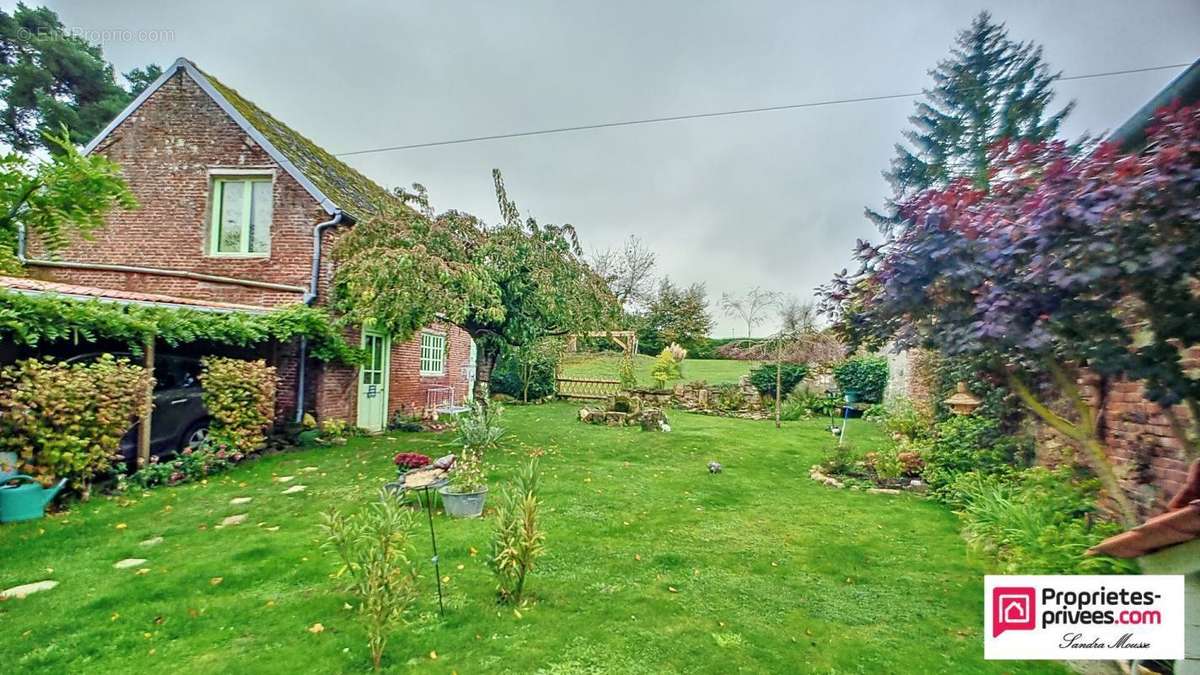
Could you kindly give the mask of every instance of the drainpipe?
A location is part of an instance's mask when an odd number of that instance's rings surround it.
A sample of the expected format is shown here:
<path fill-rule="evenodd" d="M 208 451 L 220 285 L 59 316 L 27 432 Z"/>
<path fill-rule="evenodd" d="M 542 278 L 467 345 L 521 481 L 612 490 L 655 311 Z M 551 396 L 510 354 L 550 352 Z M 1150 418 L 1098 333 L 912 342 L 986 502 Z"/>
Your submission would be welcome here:
<path fill-rule="evenodd" d="M 17 227 L 17 247 L 16 256 L 19 263 L 23 266 L 27 264 L 28 260 L 26 254 L 26 231 L 25 224 L 18 220 Z"/>
<path fill-rule="evenodd" d="M 311 306 L 317 300 L 322 250 L 322 238 L 325 230 L 334 227 L 343 222 L 344 214 L 339 210 L 334 214 L 333 218 L 315 225 L 313 231 L 313 248 L 310 283 L 309 288 L 302 299 L 304 303 Z M 295 423 L 303 423 L 306 376 L 307 346 L 307 337 L 302 335 L 299 347 Z"/>

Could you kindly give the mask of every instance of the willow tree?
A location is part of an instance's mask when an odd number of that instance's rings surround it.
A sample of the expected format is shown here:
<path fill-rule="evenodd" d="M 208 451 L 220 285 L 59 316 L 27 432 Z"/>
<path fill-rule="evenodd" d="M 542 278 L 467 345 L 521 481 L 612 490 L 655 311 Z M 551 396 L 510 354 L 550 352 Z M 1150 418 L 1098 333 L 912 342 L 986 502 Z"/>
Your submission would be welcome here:
<path fill-rule="evenodd" d="M 333 252 L 338 268 L 334 282 L 334 303 L 349 323 L 366 325 L 389 333 L 396 339 L 407 339 L 431 322 L 446 321 L 459 326 L 475 340 L 478 348 L 476 399 L 485 404 L 492 370 L 503 348 L 524 348 L 548 337 L 608 328 L 619 314 L 619 306 L 605 283 L 586 263 L 573 226 L 541 224 L 532 218 L 522 219 L 515 203 L 508 198 L 499 169 L 492 172 L 502 221 L 493 226 L 470 214 L 453 210 L 434 215 L 422 187 L 414 193 L 397 191 L 404 203 L 356 225 L 340 238 Z"/>

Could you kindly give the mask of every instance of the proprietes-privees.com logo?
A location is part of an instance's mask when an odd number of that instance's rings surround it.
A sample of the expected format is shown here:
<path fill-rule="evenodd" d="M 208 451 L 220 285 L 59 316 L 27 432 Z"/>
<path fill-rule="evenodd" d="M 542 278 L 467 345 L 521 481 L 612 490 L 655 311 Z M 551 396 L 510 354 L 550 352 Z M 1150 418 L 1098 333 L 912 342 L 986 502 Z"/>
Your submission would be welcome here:
<path fill-rule="evenodd" d="M 987 576 L 985 580 L 985 659 L 1181 659 L 1184 651 L 1184 588 L 1182 575 L 1115 575 L 1111 576 Z"/>

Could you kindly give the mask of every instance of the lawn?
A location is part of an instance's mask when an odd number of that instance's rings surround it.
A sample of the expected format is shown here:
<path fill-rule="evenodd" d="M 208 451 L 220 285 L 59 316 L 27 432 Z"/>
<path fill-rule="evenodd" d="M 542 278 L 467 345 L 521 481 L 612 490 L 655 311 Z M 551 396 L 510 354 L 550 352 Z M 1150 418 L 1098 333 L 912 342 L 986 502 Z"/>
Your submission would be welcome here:
<path fill-rule="evenodd" d="M 686 359 L 682 365 L 683 378 L 669 381 L 669 385 L 679 382 L 703 380 L 711 384 L 736 383 L 754 367 L 760 364 L 755 361 Z M 569 354 L 565 356 L 562 365 L 563 377 L 590 379 L 618 379 L 622 354 L 615 352 Z M 643 384 L 648 385 L 653 382 L 651 371 L 655 357 L 639 354 L 635 358 L 635 370 L 638 381 Z"/>
<path fill-rule="evenodd" d="M 438 619 L 424 528 L 417 540 L 425 590 L 411 624 L 390 642 L 384 664 L 395 672 L 629 673 L 634 672 L 860 672 L 967 673 L 1066 672 L 1056 665 L 982 661 L 982 569 L 968 559 L 952 513 L 912 495 L 890 496 L 824 488 L 806 476 L 829 441 L 820 421 L 789 423 L 779 432 L 769 423 L 674 413 L 669 435 L 580 424 L 570 403 L 509 409 L 510 447 L 490 456 L 493 486 L 506 479 L 532 448 L 543 449 L 545 521 L 549 553 L 530 581 L 534 602 L 518 611 L 496 605 L 486 561 L 490 523 L 436 518 L 447 597 L 446 618 Z M 56 589 L 0 603 L 5 672 L 355 672 L 370 668 L 364 635 L 329 578 L 334 560 L 320 549 L 319 513 L 332 506 L 354 510 L 372 498 L 393 473 L 389 456 L 400 449 L 443 453 L 447 439 L 423 433 L 351 440 L 345 447 L 311 449 L 266 457 L 204 483 L 160 489 L 131 498 L 102 498 L 43 521 L 0 527 L 0 588 L 50 578 L 61 582 Z M 880 440 L 878 430 L 856 419 L 848 430 L 859 446 Z M 114 569 L 112 563 L 131 556 L 148 560 L 132 569 Z M 249 513 L 244 524 L 217 528 L 223 517 Z M 704 465 L 715 458 L 725 472 L 711 476 Z M 282 495 L 285 487 L 306 484 L 302 494 Z M 229 505 L 231 497 L 253 497 L 248 506 Z M 161 535 L 163 543 L 145 548 L 138 543 Z"/>

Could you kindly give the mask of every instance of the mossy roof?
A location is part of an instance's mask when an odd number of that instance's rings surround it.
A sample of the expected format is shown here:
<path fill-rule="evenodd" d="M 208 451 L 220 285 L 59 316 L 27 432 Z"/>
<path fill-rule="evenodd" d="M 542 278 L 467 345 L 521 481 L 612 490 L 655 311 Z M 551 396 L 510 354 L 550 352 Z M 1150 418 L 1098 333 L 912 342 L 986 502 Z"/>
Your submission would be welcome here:
<path fill-rule="evenodd" d="M 86 146 L 85 152 L 91 152 L 131 114 L 164 84 L 177 74 L 185 73 L 199 85 L 221 108 L 309 191 L 328 213 L 342 211 L 353 220 L 359 220 L 387 208 L 405 208 L 397 198 L 385 189 L 241 95 L 235 90 L 203 71 L 187 59 L 179 58 Z M 317 105 L 328 105 L 327 101 L 317 101 Z"/>
<path fill-rule="evenodd" d="M 397 199 L 385 189 L 253 103 L 234 90 L 207 73 L 201 71 L 212 86 L 313 183 L 332 201 L 356 219 L 375 213 L 386 203 L 398 203 Z"/>

